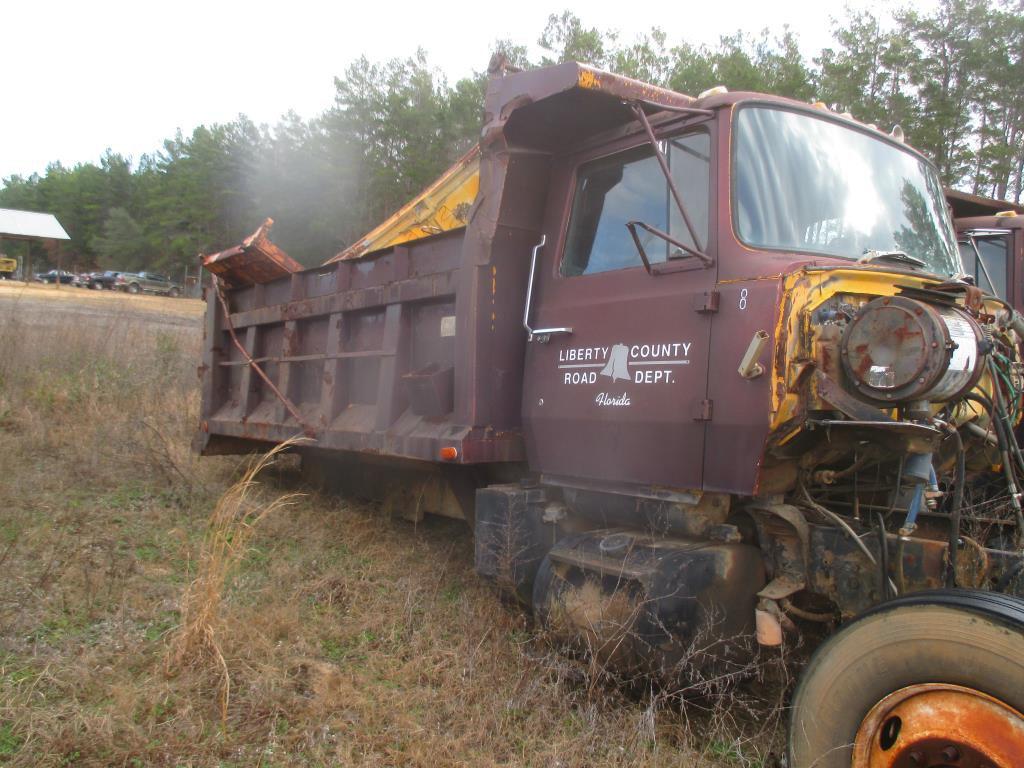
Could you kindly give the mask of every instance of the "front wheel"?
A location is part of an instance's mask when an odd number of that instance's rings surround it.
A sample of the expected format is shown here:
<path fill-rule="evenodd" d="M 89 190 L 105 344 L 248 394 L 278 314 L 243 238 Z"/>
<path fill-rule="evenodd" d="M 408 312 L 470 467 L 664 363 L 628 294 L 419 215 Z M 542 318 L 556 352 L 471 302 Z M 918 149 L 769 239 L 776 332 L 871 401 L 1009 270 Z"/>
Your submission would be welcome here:
<path fill-rule="evenodd" d="M 910 595 L 881 605 L 838 632 L 818 650 L 805 671 L 794 698 L 789 733 L 790 767 L 795 768 L 935 768 L 940 766 L 1014 768 L 1024 765 L 1024 608 L 1022 599 L 996 593 L 964 590 L 943 590 Z"/>
<path fill-rule="evenodd" d="M 141 289 L 138 284 L 133 283 L 127 286 L 127 292 L 130 294 L 139 294 Z"/>
<path fill-rule="evenodd" d="M 179 291 L 177 288 L 173 288 L 168 291 L 167 295 L 171 298 L 177 298 L 179 295 Z"/>

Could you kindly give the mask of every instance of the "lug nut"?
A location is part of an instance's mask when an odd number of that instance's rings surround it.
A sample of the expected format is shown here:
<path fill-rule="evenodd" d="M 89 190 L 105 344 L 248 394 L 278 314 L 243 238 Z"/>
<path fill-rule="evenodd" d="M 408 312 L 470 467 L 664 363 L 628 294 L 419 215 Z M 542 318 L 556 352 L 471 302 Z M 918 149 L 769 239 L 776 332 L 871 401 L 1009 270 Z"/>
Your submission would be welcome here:
<path fill-rule="evenodd" d="M 908 757 L 911 763 L 916 766 L 924 765 L 924 758 L 923 754 L 919 751 L 914 751 L 909 753 Z"/>
<path fill-rule="evenodd" d="M 958 749 L 954 746 L 951 745 L 944 748 L 941 753 L 942 759 L 947 762 L 957 762 L 960 758 L 960 754 Z"/>

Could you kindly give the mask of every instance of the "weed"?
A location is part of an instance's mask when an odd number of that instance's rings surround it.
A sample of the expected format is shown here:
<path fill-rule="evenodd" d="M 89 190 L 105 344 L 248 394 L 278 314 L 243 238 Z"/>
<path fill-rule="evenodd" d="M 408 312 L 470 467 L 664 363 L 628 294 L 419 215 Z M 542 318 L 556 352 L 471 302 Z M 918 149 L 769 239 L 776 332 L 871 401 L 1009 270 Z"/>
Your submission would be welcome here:
<path fill-rule="evenodd" d="M 178 625 L 179 613 L 176 611 L 167 612 L 161 617 L 147 624 L 144 630 L 144 636 L 147 642 L 157 642 Z"/>
<path fill-rule="evenodd" d="M 297 495 L 281 496 L 268 501 L 259 499 L 257 476 L 283 452 L 293 446 L 294 440 L 281 444 L 251 463 L 241 477 L 223 494 L 213 510 L 199 557 L 199 571 L 182 600 L 182 626 L 175 638 L 169 666 L 180 667 L 197 663 L 212 662 L 220 671 L 220 696 L 222 721 L 226 719 L 230 693 L 230 674 L 218 639 L 221 600 L 228 577 L 246 555 L 255 527 L 262 519 L 292 502 Z"/>
<path fill-rule="evenodd" d="M 151 562 L 155 561 L 161 557 L 161 548 L 152 542 L 145 542 L 136 546 L 134 551 L 137 558 L 142 561 Z"/>
<path fill-rule="evenodd" d="M 321 648 L 326 658 L 332 661 L 337 662 L 341 661 L 344 657 L 346 652 L 346 646 L 336 638 L 326 638 L 321 641 Z"/>
<path fill-rule="evenodd" d="M 12 724 L 4 722 L 0 724 L 0 757 L 10 757 L 15 755 L 19 750 L 24 740 L 16 734 Z"/>
<path fill-rule="evenodd" d="M 450 603 L 455 603 L 460 599 L 462 592 L 462 587 L 458 584 L 451 584 L 442 591 L 441 595 L 444 600 Z"/>

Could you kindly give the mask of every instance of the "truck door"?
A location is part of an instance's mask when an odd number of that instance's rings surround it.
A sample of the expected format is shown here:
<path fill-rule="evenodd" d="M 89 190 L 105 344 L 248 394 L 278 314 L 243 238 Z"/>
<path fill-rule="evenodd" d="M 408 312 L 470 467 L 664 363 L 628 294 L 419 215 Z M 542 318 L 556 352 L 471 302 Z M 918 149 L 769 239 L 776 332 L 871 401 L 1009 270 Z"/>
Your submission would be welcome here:
<path fill-rule="evenodd" d="M 609 154 L 607 148 L 568 161 L 554 172 L 550 209 L 543 244 L 536 249 L 536 266 L 527 322 L 535 331 L 526 352 L 523 416 L 530 467 L 547 475 L 580 479 L 597 486 L 662 486 L 691 490 L 701 487 L 705 423 L 711 415 L 707 387 L 708 348 L 715 268 L 649 229 L 665 232 L 674 240 L 713 256 L 714 155 L 713 137 L 703 128 L 659 142 L 697 238 L 696 244 L 674 199 L 650 144 Z M 646 268 L 628 226 L 631 222 L 651 268 Z"/>

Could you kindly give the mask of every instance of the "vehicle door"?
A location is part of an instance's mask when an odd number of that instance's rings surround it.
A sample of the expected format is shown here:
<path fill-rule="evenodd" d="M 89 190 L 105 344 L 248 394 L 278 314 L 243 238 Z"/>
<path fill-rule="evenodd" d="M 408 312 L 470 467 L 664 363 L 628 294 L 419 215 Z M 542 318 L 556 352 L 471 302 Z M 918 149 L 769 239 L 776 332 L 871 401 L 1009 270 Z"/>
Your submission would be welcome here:
<path fill-rule="evenodd" d="M 602 486 L 642 485 L 692 489 L 701 487 L 705 421 L 708 417 L 707 375 L 710 316 L 706 302 L 714 287 L 716 267 L 680 248 L 679 243 L 713 256 L 715 248 L 713 217 L 715 150 L 712 134 L 701 128 L 659 142 L 694 232 L 687 225 L 649 143 L 609 154 L 607 149 L 565 159 L 555 170 L 543 244 L 537 250 L 528 322 L 535 330 L 526 352 L 523 414 L 530 467 L 548 475 L 581 479 Z M 675 244 L 652 232 L 667 233 Z M 641 247 L 649 263 L 649 270 L 640 255 Z"/>

